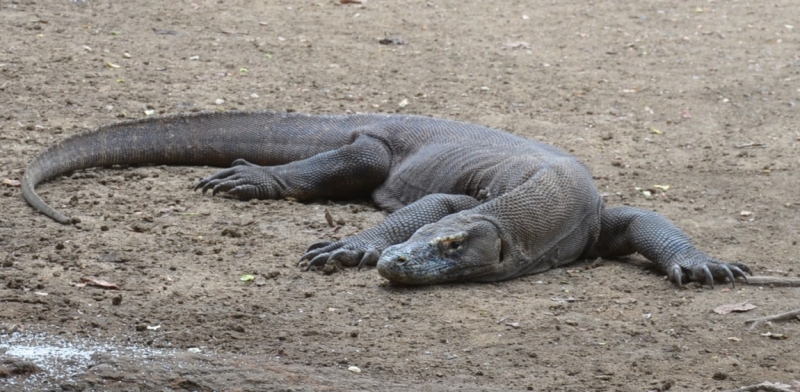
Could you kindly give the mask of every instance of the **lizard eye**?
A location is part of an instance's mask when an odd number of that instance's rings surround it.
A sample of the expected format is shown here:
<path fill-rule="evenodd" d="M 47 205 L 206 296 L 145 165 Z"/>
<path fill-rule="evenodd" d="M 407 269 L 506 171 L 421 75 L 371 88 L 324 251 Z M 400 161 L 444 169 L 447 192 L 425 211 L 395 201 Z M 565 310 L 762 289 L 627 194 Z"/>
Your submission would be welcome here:
<path fill-rule="evenodd" d="M 450 241 L 449 247 L 451 250 L 455 250 L 460 248 L 462 244 L 460 241 L 452 241 L 451 243 Z"/>

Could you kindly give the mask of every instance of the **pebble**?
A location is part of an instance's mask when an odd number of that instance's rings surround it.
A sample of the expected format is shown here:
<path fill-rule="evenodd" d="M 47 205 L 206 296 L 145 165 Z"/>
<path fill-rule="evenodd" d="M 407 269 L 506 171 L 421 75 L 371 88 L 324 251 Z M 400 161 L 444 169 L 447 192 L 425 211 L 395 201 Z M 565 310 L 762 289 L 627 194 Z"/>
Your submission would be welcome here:
<path fill-rule="evenodd" d="M 348 371 L 358 374 L 360 374 L 361 373 L 361 369 L 359 367 L 355 366 L 350 366 L 349 368 L 348 366 Z"/>
<path fill-rule="evenodd" d="M 322 271 L 324 274 L 329 275 L 333 273 L 338 271 L 338 269 L 336 265 L 334 264 L 327 264 L 323 267 Z"/>

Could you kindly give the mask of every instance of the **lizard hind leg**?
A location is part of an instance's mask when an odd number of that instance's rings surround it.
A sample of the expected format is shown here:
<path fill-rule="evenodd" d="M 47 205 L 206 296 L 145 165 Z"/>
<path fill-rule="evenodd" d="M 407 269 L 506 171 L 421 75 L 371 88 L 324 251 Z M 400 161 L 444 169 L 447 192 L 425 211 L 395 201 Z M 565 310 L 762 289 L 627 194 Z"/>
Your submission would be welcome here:
<path fill-rule="evenodd" d="M 391 154 L 387 146 L 381 141 L 367 135 L 359 135 L 352 143 L 330 151 L 319 153 L 308 158 L 275 166 L 259 166 L 242 159 L 235 160 L 230 168 L 221 171 L 198 182 L 195 188 L 203 191 L 212 190 L 213 195 L 223 192 L 242 199 L 277 199 L 289 197 L 299 200 L 307 200 L 317 198 L 355 198 L 367 195 L 388 177 L 391 166 Z"/>

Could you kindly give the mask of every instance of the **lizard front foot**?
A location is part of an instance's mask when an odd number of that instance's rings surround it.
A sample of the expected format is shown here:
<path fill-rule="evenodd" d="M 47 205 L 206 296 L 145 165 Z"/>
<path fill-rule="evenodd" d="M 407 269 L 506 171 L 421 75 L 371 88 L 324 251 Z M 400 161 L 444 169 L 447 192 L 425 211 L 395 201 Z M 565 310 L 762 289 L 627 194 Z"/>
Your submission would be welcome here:
<path fill-rule="evenodd" d="M 358 266 L 358 270 L 367 265 L 375 266 L 382 252 L 375 246 L 355 236 L 334 242 L 319 242 L 311 245 L 299 261 L 298 266 L 307 261 L 306 271 L 315 266 L 321 266 L 338 261 L 344 266 L 349 267 Z"/>
<path fill-rule="evenodd" d="M 684 281 L 701 281 L 707 283 L 713 288 L 715 280 L 723 281 L 727 279 L 735 288 L 735 279 L 740 276 L 747 283 L 747 274 L 752 275 L 752 271 L 749 266 L 741 263 L 726 263 L 710 257 L 698 251 L 697 251 L 688 256 L 676 256 L 667 268 L 667 273 L 670 280 L 681 288 Z"/>

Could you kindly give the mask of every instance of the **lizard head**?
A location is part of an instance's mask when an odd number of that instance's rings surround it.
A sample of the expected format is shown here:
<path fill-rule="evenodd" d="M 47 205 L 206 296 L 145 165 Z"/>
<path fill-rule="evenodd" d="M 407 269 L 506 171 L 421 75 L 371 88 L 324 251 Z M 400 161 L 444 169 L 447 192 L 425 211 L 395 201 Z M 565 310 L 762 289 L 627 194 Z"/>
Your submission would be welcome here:
<path fill-rule="evenodd" d="M 452 281 L 471 281 L 496 280 L 498 276 L 504 275 L 503 256 L 504 243 L 501 231 L 496 224 L 484 216 L 475 214 L 453 214 L 437 222 L 423 226 L 405 242 L 386 248 L 378 261 L 377 268 L 380 275 L 393 282 L 407 284 L 431 284 Z"/>

